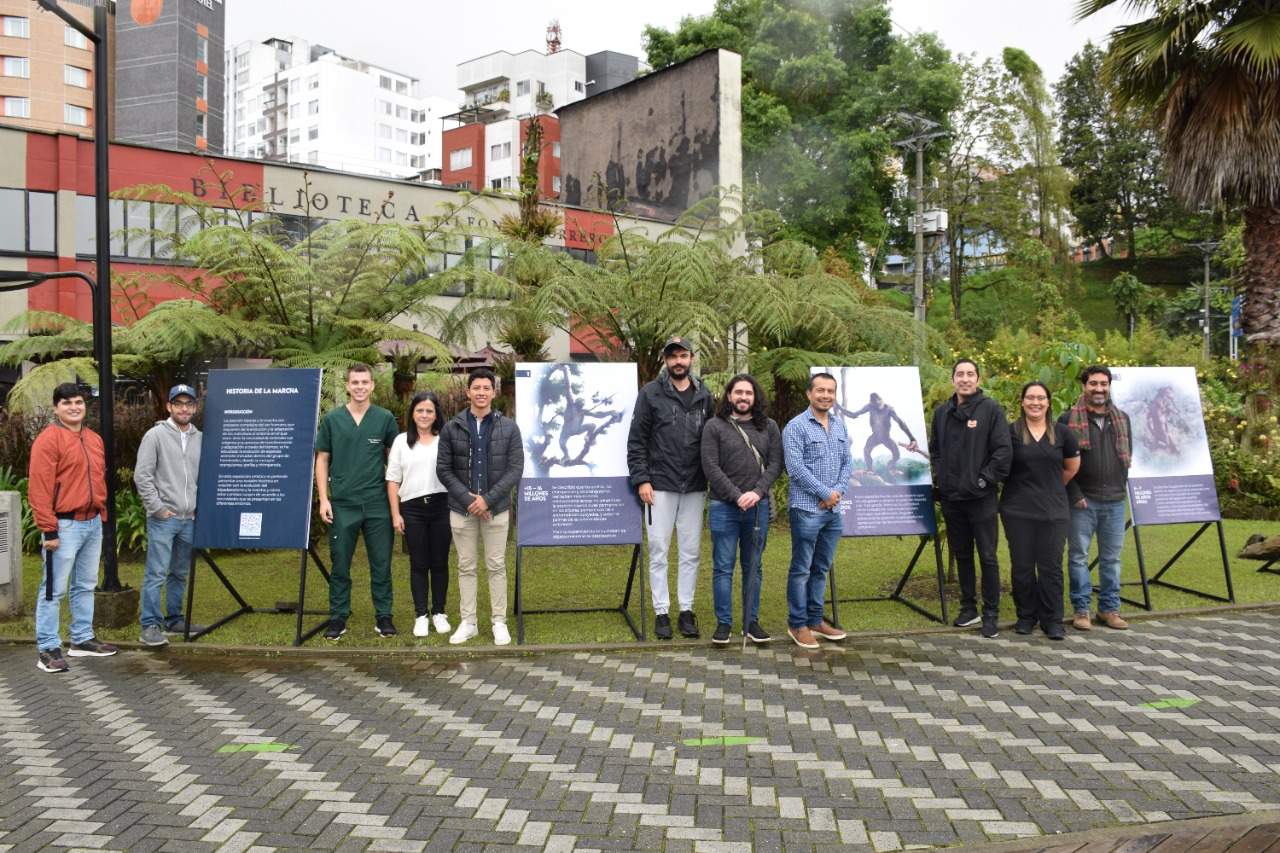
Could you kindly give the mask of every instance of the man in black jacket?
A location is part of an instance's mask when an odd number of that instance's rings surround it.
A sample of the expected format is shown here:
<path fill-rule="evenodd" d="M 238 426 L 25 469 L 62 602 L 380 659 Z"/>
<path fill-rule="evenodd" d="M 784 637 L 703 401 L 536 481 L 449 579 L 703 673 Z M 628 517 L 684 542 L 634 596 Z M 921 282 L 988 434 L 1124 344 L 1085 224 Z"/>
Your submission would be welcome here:
<path fill-rule="evenodd" d="M 701 464 L 700 443 L 704 423 L 713 416 L 713 399 L 701 381 L 692 374 L 693 347 L 687 339 L 674 335 L 663 347 L 665 373 L 641 388 L 635 406 L 628 439 L 628 462 L 631 484 L 637 488 L 639 499 L 648 506 L 647 521 L 650 575 L 655 621 L 655 635 L 661 639 L 671 639 L 667 555 L 673 528 L 677 535 L 679 550 L 678 580 L 679 630 L 684 637 L 697 638 L 699 633 L 693 607 L 699 559 L 706 481 Z"/>
<path fill-rule="evenodd" d="M 494 371 L 482 367 L 469 374 L 467 392 L 469 407 L 449 421 L 440 432 L 436 475 L 448 491 L 452 539 L 457 551 L 460 610 L 460 624 L 450 638 L 450 644 L 461 644 L 477 636 L 477 570 L 479 542 L 482 538 L 488 579 L 493 637 L 496 645 L 509 645 L 511 636 L 506 626 L 507 588 L 505 561 L 511 495 L 522 475 L 524 459 L 521 435 L 516 423 L 492 408 L 497 381 Z"/>
<path fill-rule="evenodd" d="M 961 592 L 961 611 L 954 623 L 959 628 L 981 623 L 983 637 L 997 637 L 1000 582 L 998 559 L 997 484 L 1008 475 L 1012 459 L 1011 435 L 1003 408 L 980 390 L 977 363 L 963 358 L 953 365 L 952 381 L 955 394 L 935 410 L 930 451 L 945 521 L 948 544 L 957 564 Z M 975 565 L 973 551 L 976 544 L 981 567 L 983 606 L 981 618 L 977 610 Z"/>

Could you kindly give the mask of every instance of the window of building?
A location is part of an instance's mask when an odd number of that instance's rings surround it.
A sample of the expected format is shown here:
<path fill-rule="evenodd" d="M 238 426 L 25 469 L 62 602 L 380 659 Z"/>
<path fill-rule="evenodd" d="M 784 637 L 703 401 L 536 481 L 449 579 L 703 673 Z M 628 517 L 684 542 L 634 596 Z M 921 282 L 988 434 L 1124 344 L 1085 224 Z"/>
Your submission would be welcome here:
<path fill-rule="evenodd" d="M 491 189 L 497 190 L 501 189 L 502 183 L 501 179 L 495 179 L 491 179 L 490 184 Z"/>
<path fill-rule="evenodd" d="M 206 113 L 196 112 L 195 134 L 197 138 L 207 138 L 207 117 Z"/>
<path fill-rule="evenodd" d="M 318 75 L 312 75 L 308 77 L 307 86 L 308 90 L 313 90 L 319 88 L 319 82 Z"/>
<path fill-rule="evenodd" d="M 317 126 L 313 126 L 308 129 L 308 133 L 307 137 L 309 141 L 317 139 L 319 130 Z"/>
<path fill-rule="evenodd" d="M 64 31 L 64 45 L 75 48 L 88 50 L 90 47 L 88 39 L 82 33 L 70 26 L 65 26 Z"/>
<path fill-rule="evenodd" d="M 390 125 L 382 124 L 377 124 L 377 134 L 379 138 L 387 139 L 391 139 L 394 131 Z"/>
<path fill-rule="evenodd" d="M 584 81 L 574 80 L 574 91 L 581 93 L 585 91 Z"/>
<path fill-rule="evenodd" d="M 387 115 L 391 115 L 393 111 L 393 106 L 389 101 L 379 100 L 376 103 L 376 110 L 378 114 Z"/>
<path fill-rule="evenodd" d="M 197 97 L 202 100 L 208 101 L 208 79 L 207 75 L 197 75 Z"/>
<path fill-rule="evenodd" d="M 315 115 L 319 113 L 320 105 L 318 100 L 313 100 L 308 103 L 307 111 L 308 115 Z"/>
<path fill-rule="evenodd" d="M 528 95 L 530 91 L 530 80 L 522 80 L 517 82 L 516 87 L 516 96 Z"/>
<path fill-rule="evenodd" d="M 398 127 L 395 131 L 395 138 L 396 142 L 403 144 L 407 143 L 409 139 L 409 134 L 407 130 Z"/>
<path fill-rule="evenodd" d="M 409 116 L 408 108 L 403 106 L 396 106 L 395 111 L 396 119 L 407 120 Z"/>
<path fill-rule="evenodd" d="M 379 80 L 379 88 L 386 90 L 392 90 L 393 86 L 393 82 L 391 77 L 384 75 L 380 75 Z"/>
<path fill-rule="evenodd" d="M 245 116 L 245 112 L 242 107 L 238 107 L 235 111 L 235 118 L 237 122 L 243 121 Z"/>
<path fill-rule="evenodd" d="M 378 162 L 385 163 L 390 163 L 392 160 L 392 153 L 391 149 L 383 147 L 377 148 L 376 157 Z"/>
<path fill-rule="evenodd" d="M 292 121 L 298 119 L 300 115 L 301 105 L 299 104 L 292 104 L 289 108 L 289 117 Z"/>
<path fill-rule="evenodd" d="M 248 65 L 249 59 L 249 55 L 246 53 L 242 53 L 235 56 L 235 63 L 237 67 L 243 67 Z"/>
<path fill-rule="evenodd" d="M 289 144 L 294 145 L 298 144 L 300 140 L 300 134 L 297 132 L 292 132 L 289 137 Z"/>
<path fill-rule="evenodd" d="M 24 190 L 12 189 L 0 189 L 0 250 L 5 251 L 21 252 L 26 250 L 25 195 Z"/>
<path fill-rule="evenodd" d="M 307 156 L 308 163 L 313 164 L 318 164 L 318 151 L 310 151 Z"/>
<path fill-rule="evenodd" d="M 0 189 L 0 251 L 54 253 L 56 246 L 56 202 L 54 193 L 30 192 L 19 189 Z"/>
<path fill-rule="evenodd" d="M 498 143 L 491 146 L 491 161 L 495 161 L 505 159 L 509 159 L 511 155 L 511 142 Z"/>
<path fill-rule="evenodd" d="M 196 52 L 198 61 L 208 63 L 208 39 L 203 37 L 197 37 L 197 50 Z"/>
<path fill-rule="evenodd" d="M 89 88 L 90 75 L 88 70 L 74 65 L 64 65 L 64 82 L 68 85 L 84 88 Z"/>
<path fill-rule="evenodd" d="M 414 155 L 410 157 L 410 163 L 411 167 L 420 169 L 425 168 L 425 163 L 426 159 L 425 155 Z"/>
<path fill-rule="evenodd" d="M 396 93 L 404 95 L 408 94 L 409 88 L 408 83 L 404 81 L 396 81 L 395 88 Z"/>
<path fill-rule="evenodd" d="M 463 169 L 471 167 L 472 163 L 472 150 L 468 147 L 450 152 L 450 169 L 455 170 Z"/>
<path fill-rule="evenodd" d="M 22 97 L 6 97 L 3 99 L 4 105 L 4 113 L 5 117 L 30 118 L 30 102 L 28 98 Z"/>
<path fill-rule="evenodd" d="M 25 57 L 19 57 L 3 56 L 2 70 L 3 76 L 12 77 L 29 78 L 29 60 Z"/>
<path fill-rule="evenodd" d="M 423 110 L 418 110 L 412 112 L 411 121 L 415 123 L 424 123 L 427 118 L 427 111 Z"/>
<path fill-rule="evenodd" d="M 29 38 L 29 18 L 18 16 L 3 16 L 0 20 L 2 23 L 2 32 L 4 36 L 19 38 Z"/>
<path fill-rule="evenodd" d="M 542 81 L 538 81 L 537 85 L 537 89 L 538 95 L 543 95 L 546 91 L 546 84 Z"/>
<path fill-rule="evenodd" d="M 403 166 L 407 166 L 409 161 L 407 153 L 399 151 L 396 151 L 394 156 L 396 165 Z"/>
<path fill-rule="evenodd" d="M 88 126 L 89 123 L 88 110 L 80 106 L 69 104 L 64 104 L 64 123 L 79 126 Z"/>
<path fill-rule="evenodd" d="M 558 175 L 552 175 L 552 191 L 558 194 L 561 190 L 561 177 Z"/>
<path fill-rule="evenodd" d="M 554 141 L 552 144 L 552 149 L 553 157 L 557 158 L 561 158 L 561 143 L 558 141 Z"/>

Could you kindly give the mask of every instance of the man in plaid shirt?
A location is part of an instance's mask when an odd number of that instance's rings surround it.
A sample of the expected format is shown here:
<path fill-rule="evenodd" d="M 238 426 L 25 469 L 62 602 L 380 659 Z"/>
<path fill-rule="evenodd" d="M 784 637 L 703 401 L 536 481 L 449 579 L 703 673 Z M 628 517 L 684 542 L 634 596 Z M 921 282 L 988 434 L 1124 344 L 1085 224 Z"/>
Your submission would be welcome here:
<path fill-rule="evenodd" d="M 846 633 L 823 618 L 827 579 L 842 531 L 842 516 L 838 507 L 852 475 L 852 460 L 847 432 L 842 417 L 830 414 L 836 399 L 837 381 L 830 373 L 819 372 L 811 375 L 807 392 L 810 406 L 787 424 L 782 433 L 785 463 L 789 479 L 789 513 L 792 541 L 792 555 L 788 579 L 788 634 L 798 646 L 815 650 L 819 644 L 816 637 L 836 642 L 845 638 Z"/>

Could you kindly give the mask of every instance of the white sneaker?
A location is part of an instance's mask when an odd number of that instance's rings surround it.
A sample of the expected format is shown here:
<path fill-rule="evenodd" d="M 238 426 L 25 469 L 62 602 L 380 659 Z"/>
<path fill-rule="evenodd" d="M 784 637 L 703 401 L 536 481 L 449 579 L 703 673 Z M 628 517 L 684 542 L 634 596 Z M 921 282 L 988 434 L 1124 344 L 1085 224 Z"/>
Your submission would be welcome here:
<path fill-rule="evenodd" d="M 507 627 L 504 623 L 493 623 L 493 635 L 495 645 L 500 646 L 510 645 L 511 641 L 511 637 Z"/>
<path fill-rule="evenodd" d="M 478 636 L 478 630 L 475 624 L 464 621 L 459 624 L 458 629 L 450 636 L 449 640 L 450 644 L 459 644 L 464 643 Z"/>
<path fill-rule="evenodd" d="M 431 619 L 433 625 L 438 634 L 447 634 L 451 631 L 451 627 L 449 621 L 444 613 L 436 613 Z"/>
<path fill-rule="evenodd" d="M 428 616 L 424 615 L 415 618 L 413 629 L 413 635 L 416 637 L 427 637 L 430 633 L 430 620 Z"/>

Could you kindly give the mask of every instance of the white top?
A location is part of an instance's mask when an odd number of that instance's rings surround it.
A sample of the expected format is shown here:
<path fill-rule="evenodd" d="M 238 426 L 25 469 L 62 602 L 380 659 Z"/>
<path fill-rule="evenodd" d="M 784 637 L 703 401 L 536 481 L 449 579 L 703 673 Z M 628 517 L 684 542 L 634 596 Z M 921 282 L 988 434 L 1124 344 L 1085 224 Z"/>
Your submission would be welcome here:
<path fill-rule="evenodd" d="M 439 441 L 438 435 L 428 444 L 419 440 L 410 449 L 405 433 L 400 433 L 394 440 L 389 453 L 385 477 L 387 481 L 400 483 L 399 496 L 401 500 L 409 500 L 430 494 L 443 493 L 447 491 L 437 477 L 437 464 Z"/>

